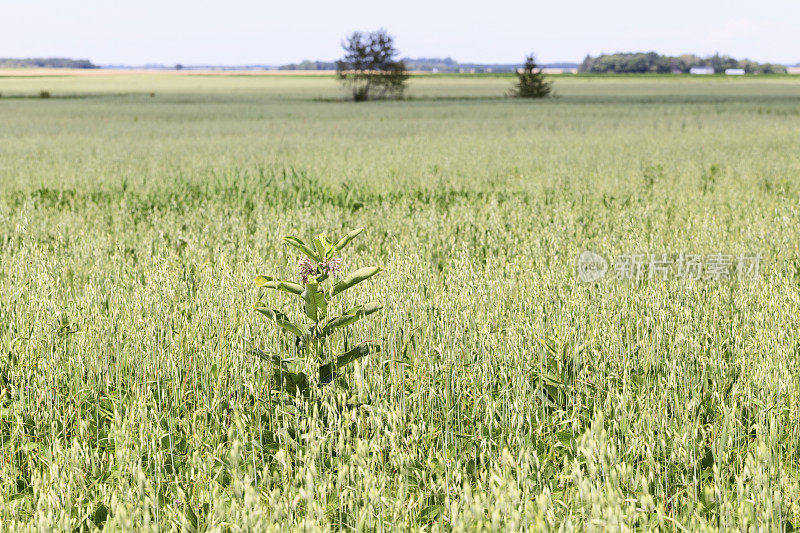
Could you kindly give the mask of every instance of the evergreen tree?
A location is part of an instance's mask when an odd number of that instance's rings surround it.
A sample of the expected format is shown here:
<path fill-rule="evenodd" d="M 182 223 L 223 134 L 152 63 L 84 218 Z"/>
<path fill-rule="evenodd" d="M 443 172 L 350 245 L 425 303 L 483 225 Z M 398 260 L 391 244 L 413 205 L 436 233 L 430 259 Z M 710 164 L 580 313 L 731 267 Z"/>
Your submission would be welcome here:
<path fill-rule="evenodd" d="M 526 56 L 525 64 L 521 71 L 516 71 L 517 80 L 511 92 L 511 96 L 522 98 L 541 98 L 546 97 L 552 94 L 552 82 L 547 80 L 542 70 L 538 68 L 533 55 Z"/>

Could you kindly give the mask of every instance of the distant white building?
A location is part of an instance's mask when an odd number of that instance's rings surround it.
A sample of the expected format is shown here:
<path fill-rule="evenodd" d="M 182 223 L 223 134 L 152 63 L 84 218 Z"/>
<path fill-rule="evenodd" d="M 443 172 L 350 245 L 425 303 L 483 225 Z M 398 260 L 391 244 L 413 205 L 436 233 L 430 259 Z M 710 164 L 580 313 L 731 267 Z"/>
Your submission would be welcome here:
<path fill-rule="evenodd" d="M 694 67 L 690 68 L 690 74 L 699 75 L 710 75 L 715 73 L 715 70 L 711 67 Z"/>
<path fill-rule="evenodd" d="M 745 70 L 740 68 L 729 68 L 725 70 L 725 74 L 728 75 L 743 75 L 745 74 Z"/>

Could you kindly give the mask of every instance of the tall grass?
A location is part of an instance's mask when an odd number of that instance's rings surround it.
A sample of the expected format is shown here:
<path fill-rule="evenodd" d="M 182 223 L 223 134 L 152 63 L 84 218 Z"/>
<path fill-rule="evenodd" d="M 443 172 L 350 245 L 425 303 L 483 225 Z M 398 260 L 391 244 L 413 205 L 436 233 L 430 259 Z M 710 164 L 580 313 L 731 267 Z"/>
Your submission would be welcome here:
<path fill-rule="evenodd" d="M 503 100 L 425 100 L 358 106 L 312 99 L 336 94 L 332 80 L 170 79 L 140 78 L 125 92 L 119 80 L 51 80 L 51 100 L 8 98 L 0 105 L 0 283 L 0 434 L 0 518 L 9 530 L 57 529 L 326 530 L 752 529 L 778 530 L 800 525 L 800 284 L 797 84 L 786 82 L 559 80 L 560 99 L 531 106 Z M 381 263 L 386 273 L 346 294 L 354 303 L 377 299 L 386 308 L 354 329 L 353 339 L 380 339 L 383 348 L 348 369 L 349 391 L 326 389 L 319 400 L 289 404 L 275 389 L 270 367 L 247 352 L 250 345 L 291 351 L 291 343 L 253 313 L 255 275 L 270 272 L 291 278 L 297 257 L 279 243 L 282 235 L 340 234 L 361 225 L 368 233 L 344 252 L 346 265 Z M 762 253 L 761 279 L 579 282 L 574 259 L 587 248 L 609 258 L 625 253 Z M 420 96 L 468 91 L 467 80 L 417 80 Z M 36 93 L 42 81 L 1 80 L 3 94 Z M 477 92 L 501 86 L 508 80 L 475 80 Z M 268 294 L 275 307 L 289 308 L 289 296 Z"/>

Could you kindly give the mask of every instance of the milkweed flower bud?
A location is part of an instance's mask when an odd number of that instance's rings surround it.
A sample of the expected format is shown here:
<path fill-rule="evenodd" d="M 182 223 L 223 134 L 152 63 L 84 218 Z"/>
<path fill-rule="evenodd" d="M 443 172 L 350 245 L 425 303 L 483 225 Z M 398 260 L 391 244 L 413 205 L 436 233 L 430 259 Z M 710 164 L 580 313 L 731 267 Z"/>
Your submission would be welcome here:
<path fill-rule="evenodd" d="M 297 268 L 297 273 L 301 280 L 303 284 L 308 283 L 308 277 L 316 274 L 316 268 L 313 262 L 309 258 L 304 256 L 299 260 Z"/>
<path fill-rule="evenodd" d="M 341 271 L 343 259 L 341 257 L 337 257 L 335 253 L 329 258 L 323 259 L 320 265 L 322 271 L 326 274 L 330 275 L 334 275 Z"/>

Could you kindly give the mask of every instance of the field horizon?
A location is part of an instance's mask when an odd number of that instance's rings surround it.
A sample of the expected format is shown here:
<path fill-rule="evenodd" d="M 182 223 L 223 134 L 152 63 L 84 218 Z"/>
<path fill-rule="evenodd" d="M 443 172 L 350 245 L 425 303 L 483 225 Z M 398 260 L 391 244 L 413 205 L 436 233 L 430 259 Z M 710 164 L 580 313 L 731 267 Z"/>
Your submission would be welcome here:
<path fill-rule="evenodd" d="M 0 67 L 0 78 L 29 77 L 72 77 L 145 76 L 149 75 L 160 76 L 278 76 L 297 77 L 316 76 L 331 77 L 336 75 L 336 70 L 299 70 L 226 68 L 222 67 L 205 69 L 185 68 L 180 69 L 158 68 L 109 68 L 105 67 L 88 69 L 76 68 L 8 67 Z M 563 72 L 571 69 L 543 67 L 542 71 L 555 79 L 566 77 L 595 78 L 651 78 L 668 79 L 697 78 L 698 76 L 686 73 L 677 74 L 649 73 L 589 73 Z M 513 79 L 514 74 L 510 72 L 442 72 L 416 71 L 412 70 L 408 72 L 414 78 L 423 77 L 446 78 L 450 77 L 477 78 L 494 77 Z M 705 74 L 702 78 L 716 78 L 737 79 L 741 78 L 756 79 L 782 78 L 800 74 L 800 67 L 788 67 L 788 72 L 784 74 L 747 74 L 743 76 L 727 76 L 721 72 L 709 76 Z"/>

